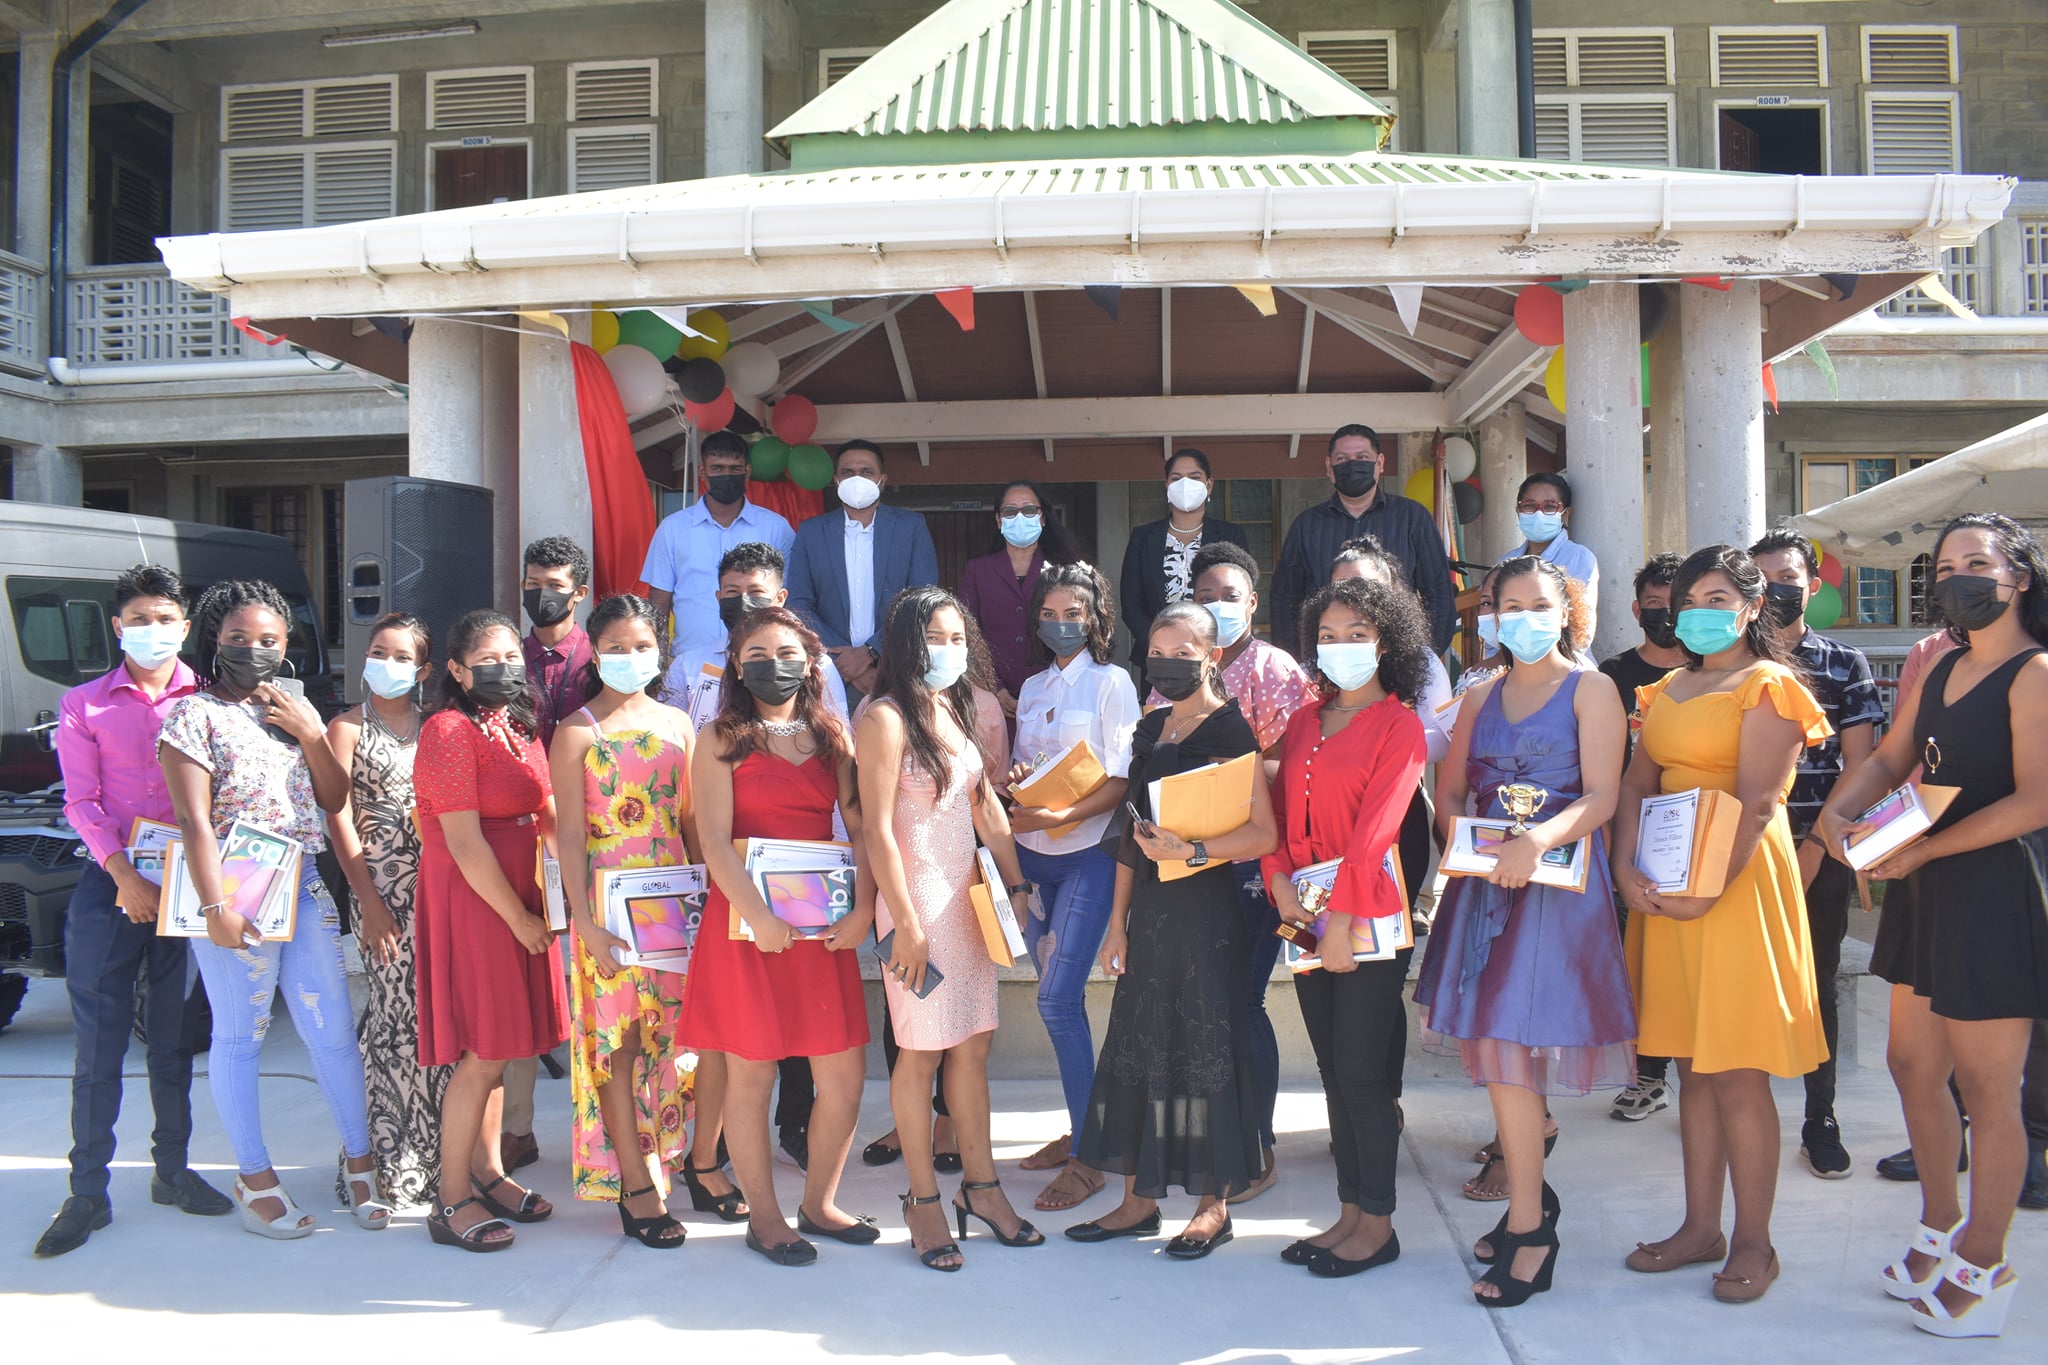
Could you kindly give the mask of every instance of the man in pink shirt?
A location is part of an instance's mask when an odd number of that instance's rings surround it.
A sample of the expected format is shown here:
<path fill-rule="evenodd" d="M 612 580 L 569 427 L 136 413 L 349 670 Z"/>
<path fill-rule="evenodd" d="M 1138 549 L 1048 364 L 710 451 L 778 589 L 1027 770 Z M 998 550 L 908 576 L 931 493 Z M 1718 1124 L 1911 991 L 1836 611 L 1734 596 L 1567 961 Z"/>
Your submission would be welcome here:
<path fill-rule="evenodd" d="M 137 818 L 172 823 L 176 817 L 155 755 L 159 728 L 172 704 L 197 690 L 194 674 L 177 656 L 189 628 L 183 584 L 172 570 L 143 564 L 121 575 L 115 590 L 113 626 L 125 659 L 105 676 L 69 690 L 61 704 L 56 747 L 65 786 L 65 810 L 90 855 L 68 908 L 65 933 L 66 971 L 77 1045 L 73 1080 L 70 1196 L 35 1248 L 37 1256 L 64 1255 L 111 1222 L 109 1176 L 139 972 L 146 976 L 147 1065 L 154 1116 L 151 1201 L 201 1215 L 225 1215 L 233 1203 L 187 1167 L 193 1058 L 188 1002 L 187 939 L 155 935 L 159 888 L 137 871 L 126 851 Z"/>

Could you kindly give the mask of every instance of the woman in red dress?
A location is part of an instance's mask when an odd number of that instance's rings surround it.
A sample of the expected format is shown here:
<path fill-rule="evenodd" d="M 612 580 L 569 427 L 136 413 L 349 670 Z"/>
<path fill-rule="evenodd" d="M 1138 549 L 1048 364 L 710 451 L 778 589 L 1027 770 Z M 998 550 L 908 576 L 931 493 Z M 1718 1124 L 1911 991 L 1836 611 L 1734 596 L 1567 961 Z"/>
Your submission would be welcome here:
<path fill-rule="evenodd" d="M 539 1222 L 553 1211 L 546 1200 L 510 1181 L 499 1157 L 504 1064 L 551 1050 L 568 1036 L 562 962 L 546 922 L 537 874 L 541 840 L 552 837 L 555 815 L 546 755 L 538 741 L 518 630 L 511 620 L 490 610 L 465 614 L 453 631 L 440 708 L 421 727 L 415 761 L 415 794 L 423 844 L 415 935 L 421 1064 L 455 1066 L 443 1103 L 440 1182 L 429 1229 L 434 1241 L 477 1252 L 503 1250 L 513 1239 L 505 1221 Z"/>
<path fill-rule="evenodd" d="M 818 1095 L 809 1127 L 809 1159 L 797 1230 L 862 1246 L 880 1234 L 872 1217 L 846 1214 L 835 1200 L 858 1114 L 870 1031 L 855 950 L 869 932 L 876 906 L 863 853 L 850 738 L 822 703 L 822 644 L 794 613 L 772 606 L 751 613 L 734 625 L 726 673 L 740 685 L 726 688 L 719 715 L 698 744 L 691 769 L 699 832 L 712 885 L 685 990 L 681 1040 L 689 1047 L 728 1055 L 725 1132 L 735 1174 L 751 1212 L 746 1245 L 780 1265 L 806 1265 L 816 1260 L 816 1246 L 790 1230 L 777 1202 L 770 1148 L 769 1104 L 781 1059 L 810 1057 Z M 836 802 L 856 853 L 856 908 L 820 939 L 802 939 L 773 915 L 748 878 L 734 840 L 754 837 L 830 841 Z M 734 910 L 753 932 L 753 941 L 734 941 L 725 929 Z"/>

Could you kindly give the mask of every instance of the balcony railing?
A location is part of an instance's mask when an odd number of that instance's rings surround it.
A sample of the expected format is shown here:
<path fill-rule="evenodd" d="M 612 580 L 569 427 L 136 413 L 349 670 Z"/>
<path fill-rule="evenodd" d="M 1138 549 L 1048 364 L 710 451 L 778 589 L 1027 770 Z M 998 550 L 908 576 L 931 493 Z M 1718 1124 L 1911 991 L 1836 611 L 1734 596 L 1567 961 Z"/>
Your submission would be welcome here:
<path fill-rule="evenodd" d="M 43 272 L 31 262 L 6 252 L 0 252 L 0 367 L 31 373 L 41 373 L 44 353 L 40 340 L 44 290 Z"/>
<path fill-rule="evenodd" d="M 275 358 L 270 348 L 254 343 L 231 324 L 228 300 L 172 280 L 162 266 L 120 265 L 76 270 L 69 281 L 68 357 L 77 365 L 133 365 Z"/>

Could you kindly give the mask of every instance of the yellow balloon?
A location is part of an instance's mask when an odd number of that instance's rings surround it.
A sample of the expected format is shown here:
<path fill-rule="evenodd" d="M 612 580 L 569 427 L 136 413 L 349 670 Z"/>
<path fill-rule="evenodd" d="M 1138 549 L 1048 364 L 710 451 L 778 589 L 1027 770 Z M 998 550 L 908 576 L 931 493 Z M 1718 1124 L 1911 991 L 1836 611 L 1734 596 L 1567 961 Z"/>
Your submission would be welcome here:
<path fill-rule="evenodd" d="M 700 336 L 684 335 L 674 354 L 679 358 L 686 360 L 698 358 L 721 359 L 730 345 L 729 326 L 719 313 L 709 310 L 690 310 L 687 320 L 690 328 L 705 335 Z"/>
<path fill-rule="evenodd" d="M 1546 395 L 1553 406 L 1561 413 L 1566 410 L 1565 353 L 1561 346 L 1553 354 L 1545 369 L 1543 379 Z"/>
<path fill-rule="evenodd" d="M 1420 468 L 1411 473 L 1405 482 L 1404 489 L 1405 496 L 1434 513 L 1435 507 L 1435 488 L 1434 471 L 1430 468 Z"/>
<path fill-rule="evenodd" d="M 620 338 L 620 323 L 617 314 L 608 310 L 596 310 L 591 316 L 592 348 L 601 355 L 618 345 Z"/>

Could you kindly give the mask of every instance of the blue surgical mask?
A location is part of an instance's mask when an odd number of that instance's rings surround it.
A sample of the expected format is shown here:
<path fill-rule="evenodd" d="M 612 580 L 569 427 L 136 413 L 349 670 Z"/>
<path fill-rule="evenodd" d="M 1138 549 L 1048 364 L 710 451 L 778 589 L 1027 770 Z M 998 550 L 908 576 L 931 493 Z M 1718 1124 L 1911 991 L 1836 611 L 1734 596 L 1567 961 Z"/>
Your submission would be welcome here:
<path fill-rule="evenodd" d="M 1679 612 L 1675 631 L 1680 642 L 1693 653 L 1705 657 L 1721 652 L 1733 646 L 1741 636 L 1740 613 L 1734 610 L 1707 608 L 1688 608 Z"/>
<path fill-rule="evenodd" d="M 128 658 L 142 668 L 155 668 L 170 660 L 179 652 L 186 631 L 182 623 L 160 624 L 123 625 L 119 638 L 120 647 Z"/>
<path fill-rule="evenodd" d="M 607 688 L 629 694 L 643 690 L 660 671 L 659 653 L 653 650 L 598 655 L 597 660 L 600 679 Z"/>
<path fill-rule="evenodd" d="M 1013 514 L 1000 517 L 1000 529 L 1002 537 L 1009 545 L 1020 548 L 1033 546 L 1042 536 L 1043 524 L 1042 515 L 1031 515 Z"/>
<path fill-rule="evenodd" d="M 1500 652 L 1499 618 L 1495 613 L 1480 613 L 1476 619 L 1476 630 L 1487 656 Z"/>
<path fill-rule="evenodd" d="M 1379 663 L 1376 643 L 1372 642 L 1319 643 L 1316 653 L 1316 664 L 1319 670 L 1342 690 L 1349 690 L 1361 687 L 1375 676 Z"/>
<path fill-rule="evenodd" d="M 924 685 L 935 691 L 943 691 L 953 686 L 964 674 L 968 665 L 968 650 L 965 644 L 927 645 L 929 665 L 923 676 Z"/>
<path fill-rule="evenodd" d="M 1218 644 L 1226 649 L 1236 644 L 1244 635 L 1249 627 L 1250 622 L 1245 603 L 1239 602 L 1215 601 L 1205 604 L 1217 623 L 1218 631 Z"/>
<path fill-rule="evenodd" d="M 1518 513 L 1518 524 L 1529 544 L 1547 544 L 1562 532 L 1564 523 L 1562 513 L 1538 513 Z"/>
<path fill-rule="evenodd" d="M 1500 615 L 1497 630 L 1500 641 L 1520 663 L 1532 663 L 1548 655 L 1556 647 L 1562 631 L 1561 615 L 1555 611 L 1521 611 Z"/>
<path fill-rule="evenodd" d="M 363 669 L 363 680 L 366 687 L 378 697 L 389 700 L 404 696 L 412 691 L 417 681 L 418 669 L 416 665 L 383 658 L 365 658 Z"/>

